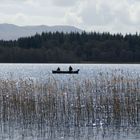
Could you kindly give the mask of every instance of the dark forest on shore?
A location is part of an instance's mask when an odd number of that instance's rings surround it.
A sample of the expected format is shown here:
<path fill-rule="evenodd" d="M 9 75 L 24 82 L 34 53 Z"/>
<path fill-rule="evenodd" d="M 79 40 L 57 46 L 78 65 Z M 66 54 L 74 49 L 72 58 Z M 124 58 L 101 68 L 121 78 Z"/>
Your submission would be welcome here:
<path fill-rule="evenodd" d="M 137 34 L 131 35 L 133 34 L 127 34 L 123 36 L 122 34 L 99 33 L 95 32 L 87 33 L 86 32 L 78 33 L 70 32 L 72 33 L 61 33 L 57 32 L 53 33 L 49 32 L 50 33 L 42 33 L 41 35 L 37 34 L 35 36 L 29 37 L 19 38 L 18 40 L 12 41 L 7 41 L 1 40 L 0 43 L 0 63 L 85 63 L 139 63 L 140 61 L 140 35 L 136 33 Z"/>

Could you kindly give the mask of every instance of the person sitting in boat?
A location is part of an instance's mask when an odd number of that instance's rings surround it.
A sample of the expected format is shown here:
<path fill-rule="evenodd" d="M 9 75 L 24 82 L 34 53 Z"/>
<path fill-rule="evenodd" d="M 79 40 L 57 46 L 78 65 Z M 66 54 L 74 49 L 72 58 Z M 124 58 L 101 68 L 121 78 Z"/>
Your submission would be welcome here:
<path fill-rule="evenodd" d="M 74 70 L 73 69 L 70 65 L 69 70 L 70 72 Z"/>
<path fill-rule="evenodd" d="M 60 68 L 58 66 L 57 71 L 60 71 Z"/>

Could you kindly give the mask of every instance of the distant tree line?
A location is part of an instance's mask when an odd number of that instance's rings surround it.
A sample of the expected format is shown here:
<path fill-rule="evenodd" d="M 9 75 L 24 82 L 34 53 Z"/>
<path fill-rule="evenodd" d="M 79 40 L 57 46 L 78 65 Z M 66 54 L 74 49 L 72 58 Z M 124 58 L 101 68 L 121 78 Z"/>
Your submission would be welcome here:
<path fill-rule="evenodd" d="M 109 63 L 107 62 L 116 63 L 127 63 L 140 62 L 140 35 L 136 33 L 137 34 L 131 35 L 132 34 L 127 34 L 124 36 L 121 34 L 99 33 L 95 32 L 87 33 L 88 32 L 76 33 L 73 32 L 69 33 L 57 32 L 53 33 L 49 32 L 50 33 L 42 33 L 41 35 L 37 34 L 35 36 L 20 38 L 18 40 L 12 41 L 5 41 L 1 40 L 0 43 L 0 63 L 79 63 L 83 62 L 100 63 Z"/>

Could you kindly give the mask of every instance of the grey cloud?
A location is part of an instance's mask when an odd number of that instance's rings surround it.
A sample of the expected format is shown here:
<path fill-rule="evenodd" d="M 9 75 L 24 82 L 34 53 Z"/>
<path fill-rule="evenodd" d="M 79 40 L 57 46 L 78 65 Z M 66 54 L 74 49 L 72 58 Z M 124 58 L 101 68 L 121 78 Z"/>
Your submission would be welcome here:
<path fill-rule="evenodd" d="M 57 6 L 74 6 L 74 4 L 78 1 L 80 0 L 52 0 L 52 3 Z"/>
<path fill-rule="evenodd" d="M 100 9 L 96 8 L 99 7 L 93 3 L 93 4 L 87 6 L 81 13 L 82 14 L 80 14 L 83 20 L 83 22 L 89 25 L 94 25 L 92 24 L 97 25 L 105 25 L 110 23 L 113 19 L 113 14 L 110 8 L 111 7 L 106 6 L 108 5 L 103 5 L 98 8 Z"/>
<path fill-rule="evenodd" d="M 87 0 L 88 2 L 83 7 L 85 8 L 81 8 L 79 15 L 81 18 L 83 22 L 82 24 L 86 25 L 88 28 L 89 29 L 93 29 L 94 27 L 94 30 L 99 29 L 103 31 L 107 29 L 109 30 L 107 31 L 112 31 L 113 33 L 113 29 L 115 31 L 121 32 L 121 31 L 125 32 L 140 31 L 139 27 L 140 21 L 139 15 L 140 11 L 140 2 L 137 1 L 137 0 L 133 3 L 130 2 L 130 0 L 110 0 L 105 2 L 104 0 Z M 74 11 L 73 12 L 74 14 Z"/>
<path fill-rule="evenodd" d="M 80 28 L 84 27 L 84 29 L 91 30 L 97 30 L 95 29 L 102 31 L 116 31 L 120 32 L 121 31 L 125 32 L 140 31 L 140 20 L 139 16 L 140 10 L 140 0 L 106 0 L 108 1 L 102 0 L 0 0 L 1 4 L 0 5 L 0 14 L 2 14 L 0 21 L 1 22 L 5 21 L 10 23 L 11 22 L 17 24 L 21 24 L 20 19 L 22 19 L 22 24 L 47 24 L 51 25 L 60 24 L 65 24 L 78 26 Z"/>

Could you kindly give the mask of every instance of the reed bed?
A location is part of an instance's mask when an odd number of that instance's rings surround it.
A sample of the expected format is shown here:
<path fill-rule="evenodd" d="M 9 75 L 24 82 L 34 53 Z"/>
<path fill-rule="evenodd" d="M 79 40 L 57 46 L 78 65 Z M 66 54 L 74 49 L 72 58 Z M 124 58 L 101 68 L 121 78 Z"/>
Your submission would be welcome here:
<path fill-rule="evenodd" d="M 50 77 L 44 82 L 35 81 L 29 78 L 25 80 L 21 79 L 16 80 L 8 79 L 0 79 L 0 118 L 1 130 L 4 124 L 8 124 L 9 127 L 15 125 L 19 125 L 24 128 L 29 128 L 32 126 L 37 129 L 41 129 L 47 126 L 58 127 L 70 127 L 74 126 L 83 127 L 119 126 L 135 126 L 140 124 L 140 78 L 138 75 L 134 77 L 128 73 L 114 74 L 116 73 L 99 73 L 99 74 L 90 78 L 91 79 L 75 80 L 71 79 L 66 81 L 63 83 L 54 79 L 53 77 Z"/>

